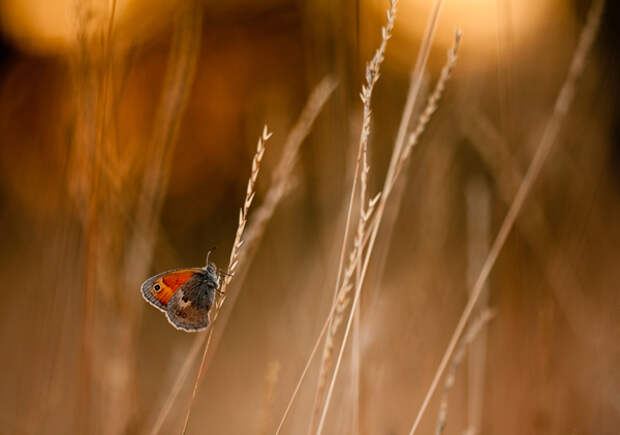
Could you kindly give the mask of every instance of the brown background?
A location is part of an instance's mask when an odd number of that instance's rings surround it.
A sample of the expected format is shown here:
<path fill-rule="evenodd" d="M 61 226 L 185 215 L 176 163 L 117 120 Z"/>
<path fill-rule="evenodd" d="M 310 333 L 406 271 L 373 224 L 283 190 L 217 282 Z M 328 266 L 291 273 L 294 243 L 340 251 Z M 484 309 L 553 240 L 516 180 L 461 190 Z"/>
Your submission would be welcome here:
<path fill-rule="evenodd" d="M 295 172 L 296 185 L 272 218 L 199 391 L 189 433 L 273 433 L 329 308 L 336 274 L 346 200 L 361 117 L 359 95 L 364 65 L 378 45 L 385 2 L 262 1 L 202 5 L 201 47 L 175 147 L 164 159 L 170 169 L 152 252 L 146 255 L 127 250 L 133 236 L 143 225 L 136 210 L 144 172 L 160 162 L 152 151 L 152 135 L 177 15 L 183 3 L 119 1 L 109 60 L 97 35 L 109 4 L 92 2 L 90 20 L 76 12 L 72 2 L 53 1 L 47 13 L 38 2 L 0 1 L 4 34 L 0 51 L 0 230 L 3 301 L 1 309 L 0 433 L 148 433 L 195 338 L 177 331 L 139 297 L 139 283 L 148 276 L 170 268 L 201 265 L 208 248 L 218 246 L 212 258 L 225 268 L 255 144 L 264 123 L 272 130 L 258 184 L 255 207 L 260 206 L 287 134 L 314 85 L 328 72 L 340 82 L 303 146 Z M 437 113 L 411 157 L 402 205 L 391 235 L 381 231 L 362 298 L 359 432 L 365 434 L 407 433 L 467 298 L 468 232 L 466 193 L 472 182 L 481 182 L 491 210 L 487 237 L 492 240 L 534 152 L 565 75 L 590 3 L 565 1 L 446 1 L 427 70 L 426 93 L 439 74 L 455 25 L 464 33 L 458 64 Z M 481 434 L 615 434 L 620 424 L 620 270 L 617 6 L 610 1 L 574 101 L 553 149 L 490 278 L 488 304 L 497 311 L 488 327 Z M 371 143 L 371 193 L 381 188 L 430 2 L 401 0 L 395 29 L 374 98 Z M 352 433 L 351 365 L 347 355 L 328 416 L 326 433 Z M 465 361 L 449 394 L 448 434 L 459 434 L 467 427 L 468 375 Z M 315 363 L 284 433 L 306 433 L 318 370 Z M 192 384 L 188 379 L 161 433 L 180 432 Z M 434 432 L 439 404 L 438 394 L 421 424 L 420 433 Z M 114 96 L 103 110 L 99 85 L 107 70 Z M 76 29 L 86 29 L 89 40 L 76 43 Z M 279 368 L 276 382 L 267 381 L 275 363 Z M 90 190 L 94 173 L 99 174 L 97 190 Z M 105 113 L 104 125 L 92 118 Z"/>

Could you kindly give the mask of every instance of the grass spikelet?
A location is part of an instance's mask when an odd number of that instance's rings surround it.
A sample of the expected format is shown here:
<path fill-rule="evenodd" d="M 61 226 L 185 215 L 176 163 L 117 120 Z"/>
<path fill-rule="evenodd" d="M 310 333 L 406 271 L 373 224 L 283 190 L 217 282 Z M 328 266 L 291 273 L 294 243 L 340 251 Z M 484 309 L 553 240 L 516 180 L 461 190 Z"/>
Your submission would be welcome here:
<path fill-rule="evenodd" d="M 450 371 L 446 377 L 444 385 L 436 429 L 436 435 L 442 434 L 447 422 L 448 400 L 448 394 L 454 385 L 456 378 L 456 373 L 464 357 L 468 347 L 472 344 L 479 334 L 490 320 L 494 319 L 496 312 L 490 309 L 485 309 L 471 325 L 462 340 L 452 359 Z"/>
<path fill-rule="evenodd" d="M 412 73 L 412 80 L 397 137 L 392 154 L 392 157 L 384 185 L 381 197 L 377 207 L 372 225 L 372 231 L 368 237 L 368 247 L 365 253 L 363 265 L 355 286 L 355 293 L 346 327 L 322 412 L 316 434 L 320 434 L 324 425 L 335 382 L 339 372 L 345 347 L 348 339 L 353 319 L 360 296 L 363 283 L 385 207 L 386 202 L 392 190 L 397 174 L 396 170 L 402 154 L 405 137 L 411 115 L 421 82 L 422 72 L 425 66 L 436 27 L 442 2 L 441 0 L 437 0 L 435 4 L 428 22 L 422 47 Z"/>
<path fill-rule="evenodd" d="M 396 178 L 410 154 L 412 149 L 418 142 L 419 138 L 424 131 L 432 116 L 438 107 L 438 103 L 443 93 L 447 82 L 451 75 L 457 60 L 460 42 L 462 35 L 461 31 L 457 29 L 455 35 L 452 46 L 448 49 L 447 56 L 447 60 L 441 71 L 435 87 L 432 93 L 429 97 L 423 113 L 419 117 L 418 122 L 414 130 L 408 136 L 402 153 L 399 160 L 395 176 Z"/>
<path fill-rule="evenodd" d="M 342 320 L 342 314 L 348 303 L 347 295 L 351 292 L 351 278 L 355 268 L 356 258 L 361 257 L 364 237 L 368 219 L 372 213 L 379 195 L 366 205 L 366 197 L 369 167 L 367 159 L 367 150 L 370 133 L 371 115 L 371 102 L 373 90 L 380 76 L 380 68 L 384 59 L 388 40 L 391 38 L 396 16 L 396 7 L 399 0 L 390 0 L 390 6 L 386 13 L 386 23 L 381 30 L 382 37 L 381 42 L 373 57 L 366 67 L 365 76 L 366 82 L 362 87 L 360 98 L 363 104 L 363 116 L 358 149 L 358 154 L 353 183 L 349 201 L 335 290 L 336 312 L 341 314 L 332 319 L 328 337 L 325 343 L 317 388 L 315 395 L 313 416 L 309 428 L 312 433 L 318 415 L 320 403 L 321 403 L 334 344 L 334 337 Z M 352 252 L 350 254 L 349 265 L 345 271 L 342 287 L 338 287 L 341 279 L 347 239 L 351 222 L 353 203 L 357 186 L 358 173 L 360 177 L 360 214 L 357 231 Z M 360 162 L 362 167 L 360 173 Z"/>
<path fill-rule="evenodd" d="M 225 293 L 227 288 L 230 283 L 238 265 L 239 252 L 243 244 L 242 238 L 247 221 L 247 217 L 248 211 L 253 201 L 255 194 L 255 184 L 257 179 L 265 149 L 265 144 L 272 134 L 268 132 L 267 126 L 264 126 L 263 132 L 257 143 L 257 148 L 252 163 L 252 168 L 250 177 L 248 181 L 244 203 L 240 210 L 238 226 L 232 248 L 228 268 L 228 274 L 225 279 L 221 289 L 222 293 Z"/>
<path fill-rule="evenodd" d="M 220 327 L 216 335 L 213 347 L 216 348 L 231 311 L 230 309 L 234 304 L 245 279 L 248 270 L 267 225 L 281 201 L 287 193 L 291 191 L 295 184 L 293 177 L 293 170 L 299 155 L 299 150 L 321 110 L 336 87 L 336 82 L 326 75 L 313 90 L 299 118 L 287 137 L 281 157 L 274 171 L 272 183 L 266 193 L 262 203 L 253 214 L 248 226 L 243 242 L 244 249 L 238 251 L 234 284 L 226 295 L 227 303 L 219 318 Z"/>
<path fill-rule="evenodd" d="M 273 181 L 267 192 L 261 205 L 256 209 L 248 226 L 245 239 L 243 243 L 244 249 L 238 251 L 237 262 L 234 284 L 226 294 L 227 302 L 222 311 L 218 311 L 218 316 L 220 328 L 215 332 L 214 344 L 209 348 L 213 351 L 217 347 L 218 339 L 226 325 L 230 311 L 228 307 L 233 306 L 239 293 L 237 290 L 242 286 L 250 263 L 262 238 L 267 224 L 273 215 L 280 202 L 291 189 L 292 172 L 302 143 L 309 133 L 311 128 L 319 114 L 336 87 L 336 82 L 326 75 L 313 90 L 299 118 L 287 137 L 281 157 L 274 172 Z M 206 339 L 211 339 L 211 333 L 207 336 L 201 334 L 196 337 L 182 369 L 177 376 L 161 410 L 157 415 L 157 420 L 150 433 L 154 435 L 158 433 L 166 418 L 170 412 L 189 372 L 192 363 L 198 354 L 198 350 Z"/>
<path fill-rule="evenodd" d="M 211 340 L 215 323 L 225 298 L 226 289 L 238 265 L 238 259 L 240 250 L 243 244 L 242 238 L 247 220 L 247 214 L 253 200 L 255 193 L 255 184 L 257 179 L 265 149 L 265 143 L 271 136 L 266 125 L 257 143 L 257 149 L 252 162 L 252 168 L 246 191 L 246 195 L 240 213 L 238 226 L 232 248 L 228 270 L 229 276 L 226 276 L 224 283 L 222 286 L 221 291 L 224 295 L 216 301 L 212 321 L 209 328 L 208 337 L 206 341 L 200 366 L 195 380 L 191 398 L 189 403 L 182 433 L 186 433 L 191 415 L 191 411 L 206 364 L 206 358 Z"/>

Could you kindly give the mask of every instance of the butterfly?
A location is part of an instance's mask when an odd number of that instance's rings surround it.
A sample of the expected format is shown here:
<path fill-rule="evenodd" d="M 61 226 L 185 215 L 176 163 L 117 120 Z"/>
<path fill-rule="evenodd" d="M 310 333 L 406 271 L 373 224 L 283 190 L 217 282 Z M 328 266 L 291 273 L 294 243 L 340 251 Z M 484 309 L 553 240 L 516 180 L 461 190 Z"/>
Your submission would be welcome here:
<path fill-rule="evenodd" d="M 146 280 L 141 287 L 141 294 L 147 302 L 164 312 L 169 322 L 177 329 L 189 332 L 196 332 L 206 329 L 210 322 L 210 309 L 214 305 L 216 293 L 220 294 L 220 278 L 222 273 L 218 272 L 215 263 L 209 263 L 207 254 L 206 266 L 202 268 L 187 268 L 170 270 L 154 276 Z"/>

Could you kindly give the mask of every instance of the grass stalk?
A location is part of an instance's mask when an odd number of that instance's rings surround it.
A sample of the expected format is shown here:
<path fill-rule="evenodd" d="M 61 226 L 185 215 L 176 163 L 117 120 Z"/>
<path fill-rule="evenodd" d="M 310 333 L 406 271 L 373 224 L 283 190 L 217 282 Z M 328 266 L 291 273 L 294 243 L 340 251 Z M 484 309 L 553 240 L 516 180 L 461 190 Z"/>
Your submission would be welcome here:
<path fill-rule="evenodd" d="M 319 426 L 317 430 L 317 434 L 321 433 L 325 420 L 327 411 L 335 383 L 340 367 L 343 354 L 348 338 L 354 313 L 359 301 L 361 290 L 368 266 L 387 199 L 399 173 L 399 169 L 406 160 L 409 155 L 407 149 L 414 145 L 423 131 L 430 118 L 434 110 L 430 110 L 428 118 L 423 115 L 428 111 L 425 110 L 419 122 L 423 127 L 418 131 L 417 127 L 409 136 L 406 144 L 404 141 L 399 148 L 398 136 L 393 153 L 397 151 L 407 153 L 400 156 L 392 155 L 392 161 L 395 162 L 393 171 L 388 170 L 384 186 L 383 195 L 378 205 L 369 239 L 367 251 L 366 251 L 360 279 L 356 286 L 354 298 L 341 345 L 338 357 L 334 370 L 323 409 Z M 441 5 L 440 2 L 436 4 L 437 9 L 431 16 L 428 28 L 434 28 L 438 19 L 438 11 Z M 450 75 L 449 74 L 439 79 L 435 89 L 443 89 L 445 82 Z M 457 31 L 455 39 L 453 52 L 455 53 L 461 36 Z M 421 56 L 428 58 L 428 51 L 422 49 Z M 430 39 L 434 35 L 434 31 L 429 30 L 427 34 Z M 403 116 L 402 121 L 408 124 L 408 117 Z M 423 46 L 430 46 L 430 41 L 423 43 Z M 432 97 L 429 101 L 429 105 L 434 101 Z M 451 61 L 449 55 L 448 65 Z M 421 64 L 426 65 L 425 60 Z M 405 148 L 403 152 L 403 145 Z"/>
<path fill-rule="evenodd" d="M 368 175 L 367 150 L 370 133 L 372 93 L 380 75 L 380 68 L 383 62 L 388 41 L 391 37 L 394 26 L 396 15 L 397 0 L 391 0 L 386 15 L 386 23 L 381 30 L 382 37 L 381 42 L 374 55 L 366 68 L 366 84 L 362 86 L 360 97 L 363 103 L 363 114 L 357 158 L 352 187 L 349 200 L 336 281 L 334 291 L 334 304 L 338 304 L 339 292 L 347 288 L 347 284 L 341 282 L 346 249 L 350 227 L 354 200 L 357 189 L 357 180 L 361 170 L 360 204 L 361 208 L 358 227 L 358 233 L 364 230 L 366 222 L 362 222 L 362 218 L 366 204 L 367 181 Z M 338 327 L 338 317 L 343 316 L 337 314 L 331 321 L 328 337 L 324 345 L 322 360 L 315 396 L 312 417 L 309 427 L 309 433 L 313 432 L 319 412 L 333 350 L 334 336 Z M 359 241 L 359 249 L 362 249 L 363 234 Z M 350 279 L 354 269 L 350 269 L 348 278 Z M 345 282 L 347 277 L 345 272 Z"/>
<path fill-rule="evenodd" d="M 267 191 L 264 201 L 253 214 L 252 219 L 249 223 L 244 244 L 244 249 L 239 252 L 238 259 L 238 269 L 227 293 L 227 302 L 218 313 L 217 320 L 221 326 L 214 332 L 213 343 L 210 347 L 212 355 L 217 346 L 243 284 L 253 258 L 264 233 L 266 226 L 281 201 L 292 188 L 292 171 L 298 158 L 300 148 L 321 110 L 335 89 L 336 83 L 328 75 L 314 88 L 298 120 L 289 134 L 285 143 L 282 155 L 274 172 L 272 184 Z M 167 417 L 190 371 L 181 370 L 175 381 L 172 389 L 166 399 L 164 406 L 158 414 L 161 423 L 153 428 L 152 434 L 158 433 L 163 423 Z M 200 346 L 206 338 L 206 334 L 202 334 L 196 337 L 193 345 L 184 365 L 189 367 L 199 353 L 193 351 L 196 346 Z M 208 367 L 209 360 L 207 356 L 206 367 Z"/>
<path fill-rule="evenodd" d="M 238 225 L 230 257 L 228 268 L 228 273 L 220 290 L 223 295 L 216 299 L 213 318 L 208 334 L 208 337 L 204 347 L 201 363 L 195 380 L 189 405 L 187 411 L 182 433 L 185 434 L 188 427 L 192 409 L 199 386 L 200 381 L 204 373 L 206 364 L 206 359 L 214 328 L 219 312 L 225 300 L 227 288 L 237 268 L 241 248 L 243 244 L 242 238 L 247 221 L 248 212 L 255 195 L 255 185 L 260 170 L 260 166 L 265 150 L 265 144 L 272 134 L 268 132 L 267 126 L 265 126 L 257 143 L 257 148 L 252 161 L 252 167 L 246 190 L 246 195 L 242 206 L 240 210 Z"/>
<path fill-rule="evenodd" d="M 443 433 L 447 422 L 448 410 L 448 394 L 455 384 L 456 376 L 457 371 L 464 358 L 467 349 L 470 348 L 476 339 L 481 333 L 488 322 L 495 316 L 495 312 L 488 309 L 484 309 L 475 321 L 471 324 L 454 354 L 452 358 L 450 371 L 445 380 L 435 434 L 440 435 Z"/>
<path fill-rule="evenodd" d="M 585 27 L 582 31 L 568 71 L 568 75 L 561 88 L 555 103 L 554 108 L 528 169 L 494 241 L 462 314 L 442 358 L 426 395 L 413 423 L 409 435 L 414 434 L 433 395 L 478 300 L 481 294 L 485 284 L 524 203 L 551 149 L 557 138 L 561 124 L 574 98 L 576 83 L 583 71 L 586 59 L 599 28 L 600 20 L 604 5 L 604 0 L 595 0 L 590 9 Z"/>

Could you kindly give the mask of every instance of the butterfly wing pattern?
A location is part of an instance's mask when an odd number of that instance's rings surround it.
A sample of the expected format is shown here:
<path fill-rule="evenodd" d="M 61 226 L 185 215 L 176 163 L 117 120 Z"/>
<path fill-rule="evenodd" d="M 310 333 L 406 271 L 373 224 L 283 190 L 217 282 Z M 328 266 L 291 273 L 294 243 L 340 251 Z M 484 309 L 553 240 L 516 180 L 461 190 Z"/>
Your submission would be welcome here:
<path fill-rule="evenodd" d="M 180 288 L 183 285 L 196 274 L 204 273 L 204 269 L 198 268 L 184 268 L 167 271 L 150 278 L 143 283 L 141 287 L 141 292 L 146 301 L 160 310 L 166 312 L 167 306 L 170 299 Z"/>
<path fill-rule="evenodd" d="M 197 274 L 189 280 L 173 295 L 168 304 L 166 315 L 170 323 L 178 329 L 190 332 L 202 330 L 208 327 L 210 320 L 209 316 L 210 308 L 214 305 L 215 293 L 217 286 L 211 281 L 207 275 L 199 275 Z"/>

